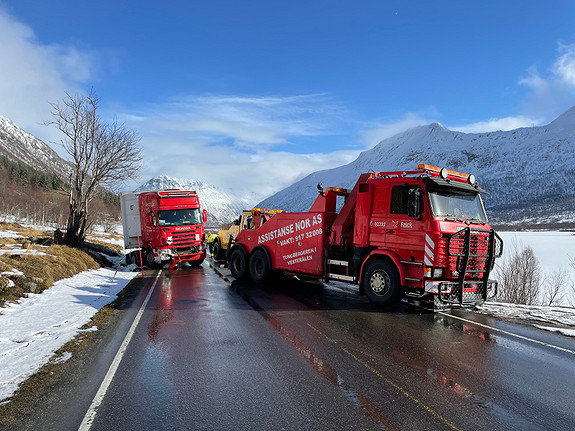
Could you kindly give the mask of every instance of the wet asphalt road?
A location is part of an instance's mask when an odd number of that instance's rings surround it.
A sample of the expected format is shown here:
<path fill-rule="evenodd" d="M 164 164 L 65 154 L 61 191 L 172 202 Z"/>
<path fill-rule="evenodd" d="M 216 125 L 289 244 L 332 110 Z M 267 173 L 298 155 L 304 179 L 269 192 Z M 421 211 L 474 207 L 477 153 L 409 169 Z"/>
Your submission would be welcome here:
<path fill-rule="evenodd" d="M 337 430 L 341 429 L 432 430 L 575 430 L 575 339 L 502 321 L 462 310 L 433 314 L 403 303 L 391 309 L 377 309 L 365 299 L 347 290 L 285 279 L 262 286 L 235 281 L 228 284 L 204 263 L 203 267 L 162 272 L 116 374 L 98 410 L 91 430 L 195 429 L 220 430 Z M 149 281 L 133 307 L 137 307 L 153 285 Z M 85 401 L 76 407 L 85 411 Z"/>

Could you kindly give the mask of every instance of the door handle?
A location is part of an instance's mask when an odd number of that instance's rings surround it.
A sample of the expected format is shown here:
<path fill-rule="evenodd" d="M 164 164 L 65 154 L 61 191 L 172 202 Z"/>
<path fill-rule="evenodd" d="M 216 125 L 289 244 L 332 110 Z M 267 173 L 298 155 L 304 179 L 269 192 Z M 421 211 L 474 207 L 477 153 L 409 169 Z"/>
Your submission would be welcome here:
<path fill-rule="evenodd" d="M 395 230 L 386 230 L 386 233 L 395 233 Z"/>

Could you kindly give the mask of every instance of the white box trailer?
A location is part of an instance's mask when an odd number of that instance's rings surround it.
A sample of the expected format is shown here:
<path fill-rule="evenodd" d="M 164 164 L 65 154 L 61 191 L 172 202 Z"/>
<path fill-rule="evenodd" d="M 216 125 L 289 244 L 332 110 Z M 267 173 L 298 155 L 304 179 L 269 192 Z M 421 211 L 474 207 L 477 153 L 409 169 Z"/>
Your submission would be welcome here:
<path fill-rule="evenodd" d="M 124 242 L 124 249 L 130 249 L 139 248 L 138 239 L 142 234 L 141 229 L 139 207 L 138 197 L 141 192 L 122 192 L 120 194 L 121 214 L 122 218 Z"/>

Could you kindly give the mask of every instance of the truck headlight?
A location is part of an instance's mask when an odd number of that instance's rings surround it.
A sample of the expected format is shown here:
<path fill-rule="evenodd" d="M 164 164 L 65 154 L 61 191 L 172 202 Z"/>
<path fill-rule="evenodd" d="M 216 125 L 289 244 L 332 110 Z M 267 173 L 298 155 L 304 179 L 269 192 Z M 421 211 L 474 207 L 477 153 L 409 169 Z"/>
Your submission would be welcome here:
<path fill-rule="evenodd" d="M 443 277 L 443 268 L 429 267 L 425 267 L 424 270 L 424 277 L 427 278 L 438 279 Z"/>

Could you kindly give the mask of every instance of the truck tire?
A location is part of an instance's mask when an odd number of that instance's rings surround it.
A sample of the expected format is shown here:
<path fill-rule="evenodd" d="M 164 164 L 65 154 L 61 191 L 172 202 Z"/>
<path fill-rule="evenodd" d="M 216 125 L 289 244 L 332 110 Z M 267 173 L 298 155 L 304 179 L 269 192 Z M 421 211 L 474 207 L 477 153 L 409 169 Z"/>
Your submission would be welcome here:
<path fill-rule="evenodd" d="M 221 243 L 219 239 L 220 238 L 216 238 L 213 245 L 213 251 L 212 255 L 215 260 L 222 260 L 223 256 Z"/>
<path fill-rule="evenodd" d="M 240 280 L 245 279 L 247 274 L 247 259 L 246 255 L 243 250 L 238 248 L 232 251 L 229 262 L 229 267 L 232 275 L 235 279 Z"/>
<path fill-rule="evenodd" d="M 144 263 L 144 264 L 148 266 L 148 268 L 154 268 L 155 263 L 154 262 L 154 258 L 153 253 L 151 249 L 143 249 L 142 252 Z"/>
<path fill-rule="evenodd" d="M 153 252 L 151 249 L 144 249 L 146 250 L 142 250 L 142 251 L 144 262 L 150 269 L 155 269 L 160 268 L 160 264 L 156 263 L 154 259 Z"/>
<path fill-rule="evenodd" d="M 268 278 L 270 274 L 270 264 L 266 255 L 264 251 L 260 249 L 254 251 L 250 259 L 249 266 L 251 279 L 256 283 L 261 283 L 265 282 Z"/>
<path fill-rule="evenodd" d="M 142 265 L 140 257 L 140 250 L 135 251 L 131 252 L 131 262 L 135 264 L 139 269 L 140 267 L 141 269 Z"/>
<path fill-rule="evenodd" d="M 362 281 L 364 291 L 369 300 L 379 305 L 385 306 L 389 306 L 398 302 L 400 298 L 400 287 L 397 272 L 393 265 L 387 261 L 383 260 L 375 260 L 367 264 Z"/>

